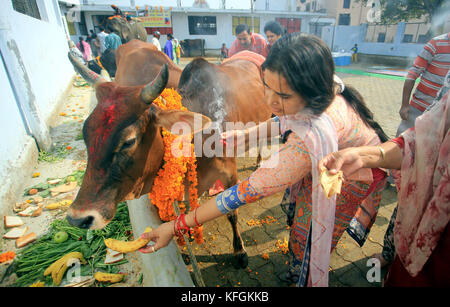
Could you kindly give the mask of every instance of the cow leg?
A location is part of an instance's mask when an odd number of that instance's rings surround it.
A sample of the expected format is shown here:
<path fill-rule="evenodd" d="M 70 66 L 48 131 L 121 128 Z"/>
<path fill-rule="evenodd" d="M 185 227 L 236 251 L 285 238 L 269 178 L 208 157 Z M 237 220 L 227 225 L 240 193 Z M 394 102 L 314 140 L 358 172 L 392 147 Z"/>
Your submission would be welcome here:
<path fill-rule="evenodd" d="M 235 158 L 216 158 L 208 163 L 198 163 L 204 169 L 198 169 L 198 174 L 202 176 L 202 180 L 199 183 L 198 190 L 200 196 L 205 191 L 207 191 L 214 183 L 219 178 L 222 182 L 225 189 L 234 186 L 238 181 L 236 163 Z M 238 227 L 238 209 L 227 214 L 227 218 L 231 225 L 233 233 L 233 256 L 234 254 L 233 266 L 237 268 L 246 268 L 248 265 L 248 258 Z"/>
<path fill-rule="evenodd" d="M 248 256 L 243 243 L 238 227 L 238 209 L 235 210 L 227 214 L 228 221 L 229 221 L 232 227 L 233 235 L 233 256 L 234 254 L 233 266 L 237 269 L 242 268 L 246 268 L 248 265 Z"/>

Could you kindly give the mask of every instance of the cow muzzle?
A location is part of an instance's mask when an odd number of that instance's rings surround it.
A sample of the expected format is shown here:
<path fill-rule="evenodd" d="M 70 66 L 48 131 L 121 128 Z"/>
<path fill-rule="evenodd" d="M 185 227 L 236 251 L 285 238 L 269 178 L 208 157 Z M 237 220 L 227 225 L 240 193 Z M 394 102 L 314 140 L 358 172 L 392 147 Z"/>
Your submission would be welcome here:
<path fill-rule="evenodd" d="M 85 229 L 102 229 L 111 221 L 104 218 L 98 211 L 94 210 L 83 210 L 82 212 L 69 208 L 67 212 L 67 220 L 70 225 L 80 228 Z"/>

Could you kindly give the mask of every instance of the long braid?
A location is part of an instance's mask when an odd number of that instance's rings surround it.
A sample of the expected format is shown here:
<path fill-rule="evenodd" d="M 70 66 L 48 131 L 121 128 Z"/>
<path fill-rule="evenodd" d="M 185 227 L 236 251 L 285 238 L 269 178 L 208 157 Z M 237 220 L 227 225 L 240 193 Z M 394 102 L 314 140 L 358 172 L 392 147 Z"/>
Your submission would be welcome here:
<path fill-rule="evenodd" d="M 382 142 L 385 142 L 389 140 L 389 137 L 385 133 L 380 125 L 374 120 L 372 111 L 367 107 L 361 94 L 354 88 L 345 84 L 345 90 L 341 93 L 342 95 L 353 109 L 358 113 L 363 121 L 369 126 L 374 129 L 377 134 Z"/>

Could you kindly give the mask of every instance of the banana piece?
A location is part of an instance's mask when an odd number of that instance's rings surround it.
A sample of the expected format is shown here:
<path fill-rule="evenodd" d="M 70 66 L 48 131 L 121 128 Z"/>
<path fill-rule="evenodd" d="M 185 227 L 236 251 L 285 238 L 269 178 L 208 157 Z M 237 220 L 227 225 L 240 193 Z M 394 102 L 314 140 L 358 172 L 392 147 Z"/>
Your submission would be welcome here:
<path fill-rule="evenodd" d="M 51 274 L 52 275 L 53 283 L 54 285 L 58 285 L 60 284 L 65 273 L 68 267 L 69 260 L 72 259 L 79 259 L 83 265 L 87 262 L 86 261 L 83 257 L 82 253 L 78 252 L 71 252 L 63 256 L 48 267 L 44 272 L 44 276 L 50 275 Z"/>
<path fill-rule="evenodd" d="M 95 280 L 96 280 L 100 282 L 105 282 L 116 283 L 122 281 L 124 274 L 116 274 L 100 272 L 96 272 L 94 275 Z"/>
<path fill-rule="evenodd" d="M 139 238 L 133 241 L 122 241 L 110 238 L 104 240 L 106 246 L 111 249 L 122 253 L 129 253 L 137 250 L 143 247 L 148 244 L 150 240 L 141 238 Z M 152 228 L 151 227 L 147 227 L 144 232 L 144 233 L 151 232 Z"/>
<path fill-rule="evenodd" d="M 65 208 L 69 207 L 72 203 L 74 201 L 70 200 L 61 200 L 61 201 L 54 203 L 49 204 L 45 206 L 45 209 L 49 210 L 53 210 L 61 208 Z"/>

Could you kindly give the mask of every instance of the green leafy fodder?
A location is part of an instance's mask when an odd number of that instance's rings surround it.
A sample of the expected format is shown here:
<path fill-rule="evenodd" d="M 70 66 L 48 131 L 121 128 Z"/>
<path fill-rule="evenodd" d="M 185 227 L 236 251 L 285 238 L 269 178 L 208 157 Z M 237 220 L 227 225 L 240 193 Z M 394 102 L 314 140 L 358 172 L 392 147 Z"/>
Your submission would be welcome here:
<path fill-rule="evenodd" d="M 100 268 L 104 271 L 110 273 L 117 273 L 119 269 L 116 266 L 127 262 L 126 259 L 113 264 L 105 264 L 106 248 L 103 241 L 107 238 L 112 238 L 120 240 L 125 240 L 129 239 L 132 229 L 128 213 L 127 203 L 123 202 L 118 204 L 116 214 L 114 218 L 105 228 L 97 230 L 89 230 L 77 228 L 70 225 L 66 219 L 60 219 L 52 222 L 49 232 L 30 245 L 19 252 L 14 262 L 14 271 L 18 277 L 15 282 L 14 286 L 22 287 L 30 285 L 38 280 L 44 281 L 48 285 L 52 284 L 51 276 L 43 276 L 44 271 L 54 262 L 69 252 L 81 252 L 88 263 L 81 266 L 81 276 L 88 276 L 94 274 L 95 269 Z M 54 234 L 60 231 L 66 231 L 69 235 L 69 239 L 62 243 L 54 243 L 53 238 Z"/>

